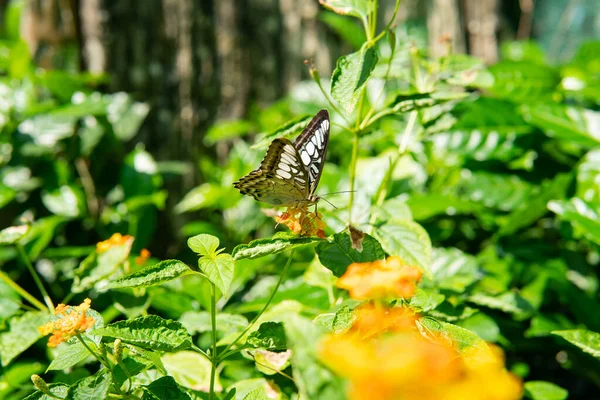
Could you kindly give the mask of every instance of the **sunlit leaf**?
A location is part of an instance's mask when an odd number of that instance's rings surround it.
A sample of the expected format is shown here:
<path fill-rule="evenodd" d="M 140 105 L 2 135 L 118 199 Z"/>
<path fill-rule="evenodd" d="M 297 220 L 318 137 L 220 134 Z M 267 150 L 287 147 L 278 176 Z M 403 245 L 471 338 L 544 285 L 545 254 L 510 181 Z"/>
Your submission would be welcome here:
<path fill-rule="evenodd" d="M 595 332 L 583 329 L 575 329 L 569 330 L 553 331 L 552 334 L 559 336 L 578 347 L 582 350 L 600 360 L 600 333 Z"/>
<path fill-rule="evenodd" d="M 112 281 L 108 284 L 107 289 L 120 288 L 149 287 L 162 284 L 163 283 L 193 272 L 187 265 L 180 261 L 176 260 L 165 260 L 154 265 L 148 266 L 140 270 Z"/>
<path fill-rule="evenodd" d="M 524 384 L 525 393 L 527 397 L 533 400 L 567 400 L 569 392 L 557 385 L 550 382 L 540 381 L 529 381 Z"/>
<path fill-rule="evenodd" d="M 370 262 L 383 259 L 385 254 L 380 244 L 373 237 L 366 235 L 362 243 L 362 251 L 360 252 L 352 247 L 351 239 L 347 232 L 343 232 L 334 235 L 331 241 L 321 242 L 315 249 L 321 263 L 330 270 L 338 277 L 344 274 L 348 266 L 355 262 Z"/>

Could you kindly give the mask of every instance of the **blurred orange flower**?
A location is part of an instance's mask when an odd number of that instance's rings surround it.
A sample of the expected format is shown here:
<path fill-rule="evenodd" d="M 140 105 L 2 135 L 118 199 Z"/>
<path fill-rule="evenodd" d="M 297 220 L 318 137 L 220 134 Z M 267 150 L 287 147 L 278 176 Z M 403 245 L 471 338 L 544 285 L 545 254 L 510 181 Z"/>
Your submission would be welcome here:
<path fill-rule="evenodd" d="M 63 304 L 59 304 L 55 309 L 54 314 L 57 318 L 38 328 L 38 331 L 44 336 L 52 333 L 48 343 L 48 347 L 55 347 L 79 333 L 83 332 L 94 325 L 95 321 L 93 317 L 87 315 L 87 311 L 90 307 L 91 303 L 91 299 L 87 298 L 78 306 L 70 306 Z"/>
<path fill-rule="evenodd" d="M 125 244 L 129 242 L 133 243 L 133 237 L 129 235 L 122 235 L 119 233 L 115 233 L 108 239 L 104 241 L 97 243 L 96 250 L 97 254 L 103 252 L 113 247 Z"/>
<path fill-rule="evenodd" d="M 416 290 L 416 284 L 421 279 L 422 273 L 418 268 L 408 265 L 397 257 L 389 257 L 385 260 L 363 263 L 354 263 L 349 266 L 344 274 L 337 282 L 338 287 L 349 291 L 350 297 L 357 300 L 378 299 L 409 298 L 413 296 Z"/>
<path fill-rule="evenodd" d="M 146 250 L 148 249 L 143 248 L 141 251 L 139 256 L 135 258 L 135 263 L 138 265 L 144 265 L 151 255 L 150 251 Z"/>
<path fill-rule="evenodd" d="M 419 317 L 411 307 L 384 307 L 378 304 L 366 303 L 354 309 L 355 322 L 346 334 L 355 334 L 358 339 L 366 339 L 387 332 L 403 332 L 414 329 L 416 330 L 416 322 Z"/>
<path fill-rule="evenodd" d="M 280 215 L 275 217 L 277 224 L 282 223 L 288 227 L 293 233 L 302 236 L 316 236 L 321 238 L 325 238 L 325 230 L 326 225 L 322 219 L 322 214 L 317 212 L 315 213 L 311 212 L 305 207 L 288 207 L 287 211 Z"/>
<path fill-rule="evenodd" d="M 335 372 L 349 381 L 348 395 L 350 400 L 481 400 L 518 400 L 521 396 L 521 382 L 505 370 L 501 357 L 486 346 L 475 350 L 473 356 L 463 355 L 455 350 L 450 340 L 432 340 L 421 335 L 416 330 L 383 334 L 368 341 L 347 333 L 339 335 L 328 335 L 321 344 L 320 356 L 324 363 Z"/>

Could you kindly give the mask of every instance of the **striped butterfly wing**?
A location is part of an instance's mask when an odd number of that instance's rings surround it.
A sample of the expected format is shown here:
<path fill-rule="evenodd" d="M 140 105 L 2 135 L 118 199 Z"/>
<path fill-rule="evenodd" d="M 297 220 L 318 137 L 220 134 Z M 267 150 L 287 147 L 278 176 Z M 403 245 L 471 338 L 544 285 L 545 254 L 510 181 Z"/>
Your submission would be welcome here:
<path fill-rule="evenodd" d="M 242 194 L 251 196 L 259 201 L 275 205 L 284 206 L 294 205 L 307 199 L 309 195 L 308 177 L 297 150 L 289 139 L 280 138 L 274 140 L 270 145 L 260 167 L 233 184 Z"/>
<path fill-rule="evenodd" d="M 294 145 L 298 151 L 302 164 L 306 170 L 308 180 L 309 196 L 314 193 L 318 185 L 323 169 L 328 144 L 330 128 L 330 123 L 328 111 L 324 109 L 319 111 L 295 141 Z"/>

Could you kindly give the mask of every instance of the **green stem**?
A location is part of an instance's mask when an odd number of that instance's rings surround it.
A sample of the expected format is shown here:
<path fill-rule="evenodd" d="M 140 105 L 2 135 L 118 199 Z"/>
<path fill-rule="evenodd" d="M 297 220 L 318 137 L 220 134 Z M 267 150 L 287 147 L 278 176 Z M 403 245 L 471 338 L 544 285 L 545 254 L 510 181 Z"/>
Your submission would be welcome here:
<path fill-rule="evenodd" d="M 399 9 L 400 3 L 401 5 L 401 0 L 396 0 L 395 8 L 392 16 L 390 20 L 386 26 L 380 33 L 380 34 L 376 36 L 372 41 L 376 42 L 382 38 L 385 34 L 392 26 L 395 21 L 396 16 Z"/>
<path fill-rule="evenodd" d="M 217 340 L 216 317 L 216 291 L 215 286 L 211 281 L 210 285 L 211 289 L 211 303 L 210 305 L 212 341 L 211 364 L 211 373 L 210 380 L 209 397 L 208 395 L 209 400 L 212 400 L 214 396 L 214 388 L 216 372 L 216 367 L 218 362 L 217 349 Z"/>
<path fill-rule="evenodd" d="M 0 271 L 0 279 L 6 283 L 10 287 L 22 297 L 28 301 L 37 308 L 41 311 L 45 312 L 47 311 L 47 307 L 15 282 L 7 275 L 4 272 Z"/>
<path fill-rule="evenodd" d="M 40 291 L 48 308 L 51 313 L 53 312 L 55 308 L 52 301 L 45 288 L 39 276 L 32 265 L 24 249 L 21 244 L 16 243 L 16 247 L 20 257 L 27 267 L 33 278 L 35 283 Z"/>
<path fill-rule="evenodd" d="M 357 131 L 353 131 L 353 140 L 352 153 L 350 165 L 350 188 L 349 193 L 348 216 L 348 224 L 352 224 L 352 210 L 353 206 L 355 189 L 356 173 L 357 160 L 358 156 L 359 136 Z"/>
<path fill-rule="evenodd" d="M 375 36 L 376 30 L 377 21 L 378 7 L 378 0 L 373 0 L 373 10 L 372 12 L 370 21 L 371 21 L 369 38 L 373 38 Z"/>
<path fill-rule="evenodd" d="M 202 355 L 208 359 L 209 361 L 211 360 L 211 356 L 201 349 L 194 345 L 192 345 L 191 349 L 196 352 Z"/>
<path fill-rule="evenodd" d="M 292 249 L 285 265 L 277 282 L 266 303 L 259 313 L 255 316 L 246 329 L 236 337 L 236 339 L 232 342 L 223 350 L 222 355 L 230 355 L 226 354 L 254 325 L 266 310 L 269 306 L 278 290 L 283 281 L 287 271 L 289 269 L 294 253 L 294 249 Z M 224 357 L 220 357 L 219 361 L 223 361 Z"/>
<path fill-rule="evenodd" d="M 342 117 L 349 126 L 350 124 L 345 114 L 339 108 L 336 104 L 335 102 L 327 92 L 322 85 L 320 79 L 313 78 L 313 79 L 317 84 L 319 88 L 331 106 L 338 114 L 342 116 Z"/>
<path fill-rule="evenodd" d="M 77 333 L 76 336 L 90 354 L 100 362 L 104 367 L 108 369 L 111 375 L 114 387 L 118 394 L 125 395 L 118 385 L 116 377 L 112 368 L 109 362 L 103 357 L 98 354 L 90 348 L 83 338 L 80 333 Z"/>

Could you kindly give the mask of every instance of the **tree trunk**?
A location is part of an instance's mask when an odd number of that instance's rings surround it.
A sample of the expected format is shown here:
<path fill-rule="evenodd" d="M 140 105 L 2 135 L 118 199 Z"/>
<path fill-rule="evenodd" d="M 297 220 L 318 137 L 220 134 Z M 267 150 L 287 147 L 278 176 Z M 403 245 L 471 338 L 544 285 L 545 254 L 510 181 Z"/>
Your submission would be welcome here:
<path fill-rule="evenodd" d="M 430 55 L 433 57 L 439 57 L 447 54 L 447 42 L 449 41 L 454 52 L 461 53 L 465 52 L 464 32 L 461 22 L 458 0 L 430 0 L 428 9 L 427 24 L 429 36 L 429 41 Z"/>
<path fill-rule="evenodd" d="M 496 36 L 499 24 L 498 9 L 498 0 L 465 0 L 465 15 L 469 41 L 469 49 L 471 54 L 481 58 L 488 64 L 492 64 L 498 60 L 498 41 Z"/>

